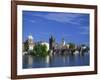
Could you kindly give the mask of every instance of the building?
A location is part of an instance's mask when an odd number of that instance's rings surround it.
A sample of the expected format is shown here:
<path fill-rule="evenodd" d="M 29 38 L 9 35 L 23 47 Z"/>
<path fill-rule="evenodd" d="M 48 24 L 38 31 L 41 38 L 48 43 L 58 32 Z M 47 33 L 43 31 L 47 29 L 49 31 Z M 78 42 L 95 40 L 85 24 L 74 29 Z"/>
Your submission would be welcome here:
<path fill-rule="evenodd" d="M 55 48 L 55 39 L 51 34 L 51 37 L 49 39 L 49 49 L 52 50 Z"/>
<path fill-rule="evenodd" d="M 65 46 L 66 44 L 65 40 L 64 39 L 63 37 L 62 41 L 61 46 Z"/>
<path fill-rule="evenodd" d="M 33 36 L 30 34 L 28 37 L 28 42 L 29 50 L 33 50 L 34 46 Z"/>
<path fill-rule="evenodd" d="M 68 44 L 66 44 L 67 49 L 71 48 L 70 47 L 70 45 Z"/>

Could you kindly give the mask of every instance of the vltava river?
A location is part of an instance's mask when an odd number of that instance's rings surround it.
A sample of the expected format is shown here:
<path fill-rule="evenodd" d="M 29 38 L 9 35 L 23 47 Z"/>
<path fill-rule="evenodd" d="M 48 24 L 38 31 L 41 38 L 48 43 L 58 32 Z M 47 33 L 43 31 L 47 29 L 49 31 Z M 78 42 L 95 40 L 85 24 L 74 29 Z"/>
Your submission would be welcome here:
<path fill-rule="evenodd" d="M 23 67 L 24 69 L 31 68 L 43 68 L 50 67 L 48 68 L 53 67 L 63 67 L 67 66 L 65 67 L 70 66 L 85 66 L 89 65 L 89 53 L 85 53 L 84 55 L 77 54 L 73 55 L 60 55 L 48 56 L 44 57 L 36 56 L 38 57 L 29 55 L 23 55 Z"/>

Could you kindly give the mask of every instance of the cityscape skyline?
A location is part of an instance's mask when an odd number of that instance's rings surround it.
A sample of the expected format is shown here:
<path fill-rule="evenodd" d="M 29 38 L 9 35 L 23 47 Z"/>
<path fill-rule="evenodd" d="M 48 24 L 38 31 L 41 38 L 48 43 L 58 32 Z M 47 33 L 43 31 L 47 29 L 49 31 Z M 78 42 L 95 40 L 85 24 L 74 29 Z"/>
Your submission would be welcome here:
<path fill-rule="evenodd" d="M 61 39 L 64 38 L 66 42 L 74 42 L 75 44 L 86 43 L 84 44 L 89 44 L 89 14 L 77 13 L 72 13 L 56 12 L 47 12 L 31 11 L 23 11 L 23 37 L 23 41 L 25 41 L 30 33 L 31 33 L 35 41 L 44 41 L 48 42 L 49 40 L 49 38 L 52 34 L 55 38 L 57 43 L 59 43 L 63 40 Z"/>

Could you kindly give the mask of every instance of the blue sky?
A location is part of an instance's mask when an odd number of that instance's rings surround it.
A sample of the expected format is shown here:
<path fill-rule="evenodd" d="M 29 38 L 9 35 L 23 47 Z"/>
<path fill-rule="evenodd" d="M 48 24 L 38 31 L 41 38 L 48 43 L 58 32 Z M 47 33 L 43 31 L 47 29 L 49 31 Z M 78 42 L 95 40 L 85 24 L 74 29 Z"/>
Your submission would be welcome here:
<path fill-rule="evenodd" d="M 33 35 L 35 43 L 37 41 L 44 41 L 48 42 L 50 36 L 53 35 L 55 38 L 57 43 L 61 43 L 63 37 L 65 39 L 66 43 L 72 42 L 76 44 L 89 44 L 89 14 L 79 13 L 69 13 L 65 12 L 67 13 L 61 12 L 45 12 L 41 11 L 43 12 L 35 11 L 23 11 L 22 15 L 23 17 L 23 41 L 24 41 L 29 37 L 27 36 L 31 33 Z"/>

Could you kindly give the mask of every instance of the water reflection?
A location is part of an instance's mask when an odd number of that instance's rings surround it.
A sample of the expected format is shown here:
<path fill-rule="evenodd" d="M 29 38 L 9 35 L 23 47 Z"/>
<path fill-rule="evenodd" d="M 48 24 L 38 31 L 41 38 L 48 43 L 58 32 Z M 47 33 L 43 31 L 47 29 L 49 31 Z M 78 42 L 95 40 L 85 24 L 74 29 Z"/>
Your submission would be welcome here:
<path fill-rule="evenodd" d="M 74 55 L 69 54 L 71 55 L 60 55 L 48 56 L 44 57 L 36 56 L 27 55 L 23 55 L 23 68 L 37 68 L 52 67 L 57 67 L 72 66 L 82 66 L 89 65 L 89 53 L 82 55 L 78 54 Z"/>

